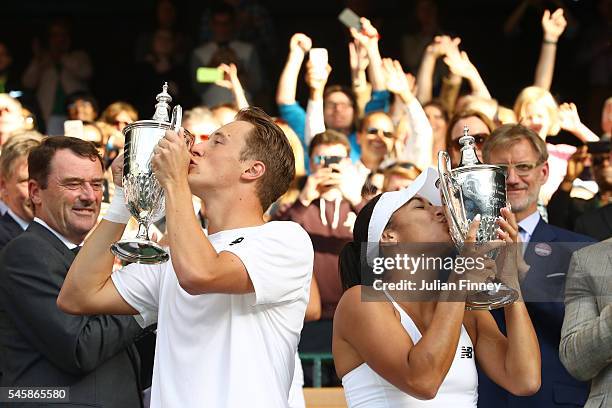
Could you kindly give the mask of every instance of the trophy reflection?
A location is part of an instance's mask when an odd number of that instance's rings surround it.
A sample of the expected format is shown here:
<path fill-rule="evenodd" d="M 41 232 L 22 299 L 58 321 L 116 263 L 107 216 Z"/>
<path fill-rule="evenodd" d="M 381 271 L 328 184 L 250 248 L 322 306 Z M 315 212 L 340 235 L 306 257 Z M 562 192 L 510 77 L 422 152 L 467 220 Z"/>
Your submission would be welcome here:
<path fill-rule="evenodd" d="M 172 98 L 167 91 L 168 86 L 165 82 L 161 93 L 156 96 L 155 114 L 151 120 L 143 120 L 134 122 L 126 126 L 123 131 L 125 138 L 123 173 L 122 181 L 127 207 L 138 223 L 138 232 L 136 238 L 120 240 L 111 246 L 111 252 L 124 262 L 134 262 L 146 264 L 156 264 L 168 261 L 169 257 L 168 252 L 155 242 L 150 241 L 148 231 L 150 224 L 159 218 L 164 214 L 165 206 L 164 191 L 155 176 L 151 167 L 151 162 L 154 148 L 165 135 L 166 130 L 178 131 L 182 121 L 182 109 L 178 104 L 173 108 L 171 119 L 169 115 Z M 188 131 L 183 130 L 189 150 L 193 144 L 194 138 Z"/>
<path fill-rule="evenodd" d="M 506 178 L 504 170 L 498 166 L 482 164 L 476 154 L 474 138 L 468 134 L 467 125 L 464 129 L 464 135 L 458 140 L 461 145 L 461 158 L 459 166 L 455 169 L 451 169 L 450 157 L 446 151 L 440 151 L 438 155 L 439 187 L 443 202 L 446 207 L 450 233 L 457 249 L 461 250 L 465 242 L 469 227 L 477 213 L 481 215 L 481 221 L 476 236 L 477 243 L 489 242 L 497 238 L 497 218 L 501 216 L 501 209 L 507 205 L 506 194 Z M 490 290 L 473 293 L 468 296 L 466 303 L 466 309 L 471 310 L 500 308 L 515 301 L 518 297 L 518 292 L 504 284 L 495 278 L 493 282 L 502 284 L 499 290 Z M 493 250 L 486 254 L 493 259 L 497 256 L 498 250 Z"/>

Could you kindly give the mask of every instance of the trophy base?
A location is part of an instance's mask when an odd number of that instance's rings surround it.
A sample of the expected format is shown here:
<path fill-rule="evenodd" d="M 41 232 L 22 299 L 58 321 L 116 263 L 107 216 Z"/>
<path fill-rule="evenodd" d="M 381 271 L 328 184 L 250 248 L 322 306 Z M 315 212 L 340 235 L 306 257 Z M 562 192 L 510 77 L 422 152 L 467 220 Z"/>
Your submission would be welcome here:
<path fill-rule="evenodd" d="M 166 262 L 169 260 L 169 254 L 158 244 L 152 241 L 139 239 L 126 239 L 114 243 L 111 247 L 111 252 L 121 260 L 125 262 L 147 264 L 158 264 Z"/>
<path fill-rule="evenodd" d="M 469 295 L 466 302 L 465 310 L 492 310 L 500 308 L 512 303 L 518 299 L 518 292 L 502 283 L 502 285 L 499 290 L 481 291 Z"/>

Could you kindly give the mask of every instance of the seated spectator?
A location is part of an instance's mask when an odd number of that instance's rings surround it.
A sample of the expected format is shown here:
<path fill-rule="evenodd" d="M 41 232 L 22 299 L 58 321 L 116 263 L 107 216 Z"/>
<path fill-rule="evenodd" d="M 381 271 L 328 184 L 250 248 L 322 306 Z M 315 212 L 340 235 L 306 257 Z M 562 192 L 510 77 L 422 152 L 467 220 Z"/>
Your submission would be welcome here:
<path fill-rule="evenodd" d="M 22 115 L 22 107 L 19 101 L 11 97 L 7 94 L 0 94 L 0 147 L 7 142 L 13 132 L 23 129 L 24 125 L 24 118 Z"/>
<path fill-rule="evenodd" d="M 71 94 L 66 97 L 66 109 L 69 120 L 78 120 L 90 122 L 95 121 L 98 116 L 98 104 L 94 96 L 87 92 L 80 91 Z"/>
<path fill-rule="evenodd" d="M 110 104 L 101 114 L 99 120 L 113 126 L 121 132 L 125 126 L 137 120 L 139 116 L 137 110 L 130 104 L 122 101 L 118 101 Z"/>
<path fill-rule="evenodd" d="M 242 41 L 235 40 L 236 11 L 232 6 L 222 3 L 215 3 L 211 8 L 211 20 L 212 40 L 203 44 L 194 50 L 191 58 L 190 71 L 194 92 L 200 97 L 202 105 L 215 106 L 226 103 L 231 102 L 233 98 L 231 93 L 219 85 L 198 83 L 196 74 L 199 67 L 217 67 L 223 63 L 228 64 L 233 63 L 238 67 L 238 71 L 247 94 L 254 95 L 262 88 L 262 76 L 259 58 L 254 46 Z"/>
<path fill-rule="evenodd" d="M 7 211 L 0 219 L 0 250 L 11 240 L 25 230 L 34 217 L 32 205 L 28 191 L 28 170 L 27 159 L 30 151 L 41 143 L 42 136 L 36 132 L 28 132 L 14 137 L 5 145 L 0 160 L 0 196 L 3 202 L 7 207 Z"/>
<path fill-rule="evenodd" d="M 392 164 L 385 169 L 384 172 L 383 192 L 396 191 L 406 188 L 421 174 L 421 170 L 416 167 L 413 163 L 407 162 L 398 162 Z"/>
<path fill-rule="evenodd" d="M 160 28 L 153 33 L 150 50 L 142 61 L 134 65 L 133 91 L 132 97 L 138 110 L 145 117 L 151 117 L 154 112 L 151 95 L 151 90 L 159 87 L 163 82 L 168 82 L 168 92 L 172 96 L 174 104 L 191 105 L 192 101 L 187 70 L 185 65 L 177 59 L 175 52 L 176 44 L 175 32 L 169 29 Z"/>
<path fill-rule="evenodd" d="M 23 82 L 24 86 L 36 92 L 43 118 L 47 126 L 47 133 L 51 135 L 63 134 L 63 122 L 66 118 L 65 109 L 66 96 L 74 92 L 87 90 L 89 81 L 92 75 L 92 65 L 88 55 L 82 51 L 72 50 L 72 35 L 67 20 L 57 19 L 48 26 L 48 35 L 43 44 L 37 39 L 33 44 L 33 57 L 23 76 Z"/>
<path fill-rule="evenodd" d="M 460 150 L 461 146 L 459 140 L 464 134 L 464 128 L 467 126 L 470 135 L 475 138 L 477 156 L 482 162 L 482 146 L 495 128 L 493 124 L 486 115 L 478 111 L 458 111 L 451 119 L 449 123 L 446 138 L 447 148 L 454 168 L 460 163 Z"/>

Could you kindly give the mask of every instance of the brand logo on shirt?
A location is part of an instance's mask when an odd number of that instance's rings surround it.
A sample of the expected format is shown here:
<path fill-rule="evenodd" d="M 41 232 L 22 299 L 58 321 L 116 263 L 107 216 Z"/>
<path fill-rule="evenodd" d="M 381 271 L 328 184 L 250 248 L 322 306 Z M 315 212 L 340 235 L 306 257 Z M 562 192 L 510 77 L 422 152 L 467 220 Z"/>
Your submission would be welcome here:
<path fill-rule="evenodd" d="M 244 240 L 244 237 L 240 237 L 236 239 L 229 244 L 230 246 L 240 243 Z"/>
<path fill-rule="evenodd" d="M 473 348 L 469 346 L 463 346 L 462 345 L 461 350 L 460 358 L 473 358 Z"/>

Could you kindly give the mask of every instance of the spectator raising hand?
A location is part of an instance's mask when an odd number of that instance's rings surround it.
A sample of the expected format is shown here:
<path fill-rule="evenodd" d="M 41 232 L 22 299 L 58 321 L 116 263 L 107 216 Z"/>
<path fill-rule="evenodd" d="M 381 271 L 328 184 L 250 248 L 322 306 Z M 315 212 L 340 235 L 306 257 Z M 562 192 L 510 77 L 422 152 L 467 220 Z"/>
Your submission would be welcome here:
<path fill-rule="evenodd" d="M 556 43 L 564 31 L 567 25 L 567 22 L 564 16 L 563 8 L 559 8 L 551 14 L 549 10 L 545 10 L 542 19 L 542 26 L 544 34 L 544 41 L 549 42 Z"/>
<path fill-rule="evenodd" d="M 367 49 L 355 38 L 353 41 L 348 43 L 349 51 L 349 59 L 351 71 L 352 87 L 356 97 L 359 115 L 363 115 L 365 106 L 371 95 L 371 88 L 367 82 L 366 74 L 366 70 L 369 64 L 369 61 Z"/>
<path fill-rule="evenodd" d="M 447 55 L 452 50 L 458 50 L 461 39 L 457 37 L 453 38 L 449 36 L 444 35 L 442 36 L 435 36 L 433 42 L 427 46 L 420 65 L 417 76 L 417 99 L 423 104 L 428 102 L 432 99 L 433 79 L 436 63 L 439 58 Z M 451 73 L 451 81 L 459 87 L 461 82 L 461 77 Z"/>
<path fill-rule="evenodd" d="M 576 105 L 573 103 L 562 103 L 559 108 L 559 115 L 561 128 L 573 134 L 584 142 L 589 142 L 598 141 L 599 137 L 595 134 L 585 125 L 581 121 L 577 111 Z"/>
<path fill-rule="evenodd" d="M 448 66 L 452 73 L 467 79 L 470 83 L 472 90 L 472 95 L 478 96 L 489 99 L 492 98 L 476 67 L 473 65 L 465 51 L 460 51 L 457 47 L 449 46 L 444 61 Z"/>
<path fill-rule="evenodd" d="M 415 78 L 409 74 L 405 74 L 399 61 L 388 58 L 384 58 L 382 62 L 384 76 L 387 89 L 401 99 L 404 104 L 408 105 L 414 98 L 413 92 L 415 85 Z"/>
<path fill-rule="evenodd" d="M 377 30 L 368 19 L 362 17 L 361 20 L 362 29 L 359 31 L 354 28 L 350 28 L 350 32 L 354 39 L 365 48 L 369 60 L 368 73 L 372 86 L 372 91 L 380 91 L 386 89 L 384 82 L 384 75 L 382 72 L 382 62 L 378 46 L 380 36 Z"/>
<path fill-rule="evenodd" d="M 229 89 L 233 93 L 236 105 L 238 109 L 242 109 L 249 106 L 245 93 L 239 79 L 237 67 L 234 63 L 228 64 L 221 64 L 217 67 L 223 72 L 223 79 L 216 81 L 215 84 L 222 87 Z"/>

